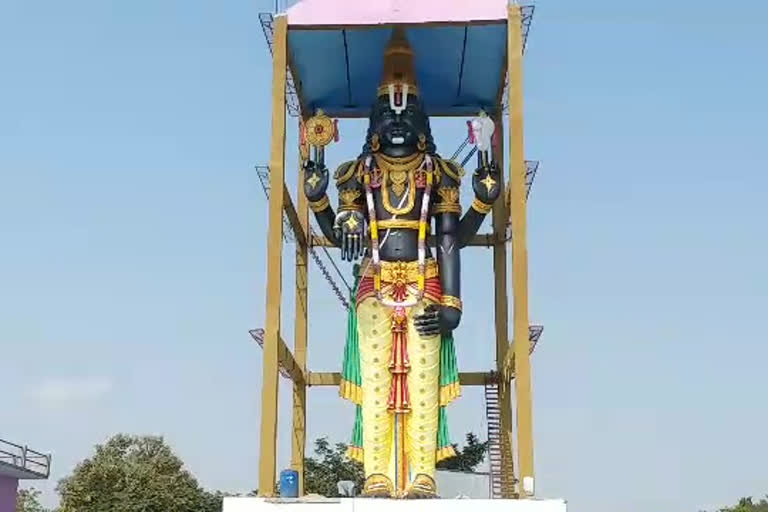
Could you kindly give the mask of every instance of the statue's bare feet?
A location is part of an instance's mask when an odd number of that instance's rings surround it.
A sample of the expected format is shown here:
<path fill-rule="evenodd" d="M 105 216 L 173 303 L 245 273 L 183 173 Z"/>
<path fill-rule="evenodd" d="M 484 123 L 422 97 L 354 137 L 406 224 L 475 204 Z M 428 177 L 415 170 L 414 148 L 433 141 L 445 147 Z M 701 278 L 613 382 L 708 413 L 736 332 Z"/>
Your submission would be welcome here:
<path fill-rule="evenodd" d="M 438 497 L 437 495 L 436 484 L 433 478 L 424 474 L 418 474 L 408 489 L 405 498 L 408 499 L 433 499 Z"/>
<path fill-rule="evenodd" d="M 394 487 L 390 479 L 384 475 L 380 474 L 371 474 L 365 481 L 361 495 L 362 497 L 371 498 L 392 498 L 394 491 Z"/>

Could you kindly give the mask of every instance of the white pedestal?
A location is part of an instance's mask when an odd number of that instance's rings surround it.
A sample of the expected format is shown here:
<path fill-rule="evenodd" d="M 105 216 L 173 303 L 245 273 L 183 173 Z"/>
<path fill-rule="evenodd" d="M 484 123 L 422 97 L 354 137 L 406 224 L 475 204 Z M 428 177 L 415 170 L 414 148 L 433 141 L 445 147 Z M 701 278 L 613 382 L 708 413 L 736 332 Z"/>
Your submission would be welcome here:
<path fill-rule="evenodd" d="M 485 512 L 567 512 L 565 500 L 538 500 L 534 499 L 520 500 L 480 500 L 454 499 L 408 500 L 364 499 L 357 498 L 308 502 L 293 500 L 270 500 L 262 498 L 225 498 L 223 512 L 455 512 L 466 512 L 468 507 Z"/>

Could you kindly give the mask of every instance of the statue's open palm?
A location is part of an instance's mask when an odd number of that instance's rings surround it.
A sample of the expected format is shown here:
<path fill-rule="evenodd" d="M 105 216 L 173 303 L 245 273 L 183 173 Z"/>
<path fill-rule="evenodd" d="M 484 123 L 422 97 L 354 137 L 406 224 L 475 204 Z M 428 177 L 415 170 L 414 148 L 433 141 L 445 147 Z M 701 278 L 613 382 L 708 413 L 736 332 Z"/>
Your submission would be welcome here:
<path fill-rule="evenodd" d="M 499 171 L 495 161 L 489 165 L 480 166 L 473 175 L 472 179 L 472 183 L 476 198 L 482 202 L 489 205 L 494 203 L 499 196 L 501 192 L 499 180 Z"/>
<path fill-rule="evenodd" d="M 341 243 L 342 260 L 347 261 L 354 261 L 358 259 L 363 255 L 366 246 L 364 237 L 365 231 L 365 220 L 362 212 L 358 211 L 342 211 L 337 214 L 334 226 L 334 230 Z"/>

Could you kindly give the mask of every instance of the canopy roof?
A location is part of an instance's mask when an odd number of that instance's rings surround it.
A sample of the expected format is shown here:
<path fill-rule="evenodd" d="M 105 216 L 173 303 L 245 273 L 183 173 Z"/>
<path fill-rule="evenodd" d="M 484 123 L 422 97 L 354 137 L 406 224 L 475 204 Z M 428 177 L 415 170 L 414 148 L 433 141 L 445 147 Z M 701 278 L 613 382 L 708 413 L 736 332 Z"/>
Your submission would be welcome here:
<path fill-rule="evenodd" d="M 301 103 L 310 110 L 321 108 L 334 117 L 366 117 L 375 98 L 383 68 L 383 54 L 391 35 L 393 25 L 405 25 L 407 36 L 414 51 L 416 72 L 420 94 L 429 115 L 475 115 L 480 108 L 493 112 L 506 72 L 504 68 L 507 38 L 507 0 L 303 0 L 287 10 L 289 34 L 288 42 L 292 68 L 298 81 Z"/>
<path fill-rule="evenodd" d="M 288 22 L 290 26 L 328 26 L 347 27 L 363 25 L 442 23 L 464 23 L 472 21 L 495 21 L 507 19 L 507 0 L 355 0 L 302 0 L 288 10 Z"/>

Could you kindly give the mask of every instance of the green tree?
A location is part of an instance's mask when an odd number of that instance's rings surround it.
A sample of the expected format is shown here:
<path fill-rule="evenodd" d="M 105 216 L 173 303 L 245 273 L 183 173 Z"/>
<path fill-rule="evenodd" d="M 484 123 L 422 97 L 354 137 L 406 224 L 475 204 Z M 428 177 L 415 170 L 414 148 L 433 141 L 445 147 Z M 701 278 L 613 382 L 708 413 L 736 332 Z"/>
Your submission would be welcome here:
<path fill-rule="evenodd" d="M 337 482 L 342 481 L 354 481 L 358 491 L 363 488 L 364 472 L 361 464 L 346 457 L 347 445 L 341 442 L 332 447 L 327 438 L 320 438 L 315 441 L 314 456 L 305 458 L 305 494 L 316 494 L 328 497 L 339 497 Z"/>
<path fill-rule="evenodd" d="M 457 456 L 440 461 L 437 465 L 437 469 L 449 470 L 467 472 L 474 472 L 479 464 L 483 463 L 488 447 L 488 441 L 481 442 L 475 434 L 470 432 L 466 434 L 466 446 L 461 450 L 457 444 L 452 444 Z"/>
<path fill-rule="evenodd" d="M 48 512 L 39 502 L 40 491 L 31 488 L 29 489 L 19 489 L 17 495 L 16 512 Z"/>
<path fill-rule="evenodd" d="M 768 501 L 764 498 L 758 502 L 754 502 L 752 497 L 746 497 L 740 499 L 736 506 L 723 508 L 718 512 L 768 512 Z M 767 494 L 766 498 L 768 498 Z"/>
<path fill-rule="evenodd" d="M 61 480 L 57 487 L 61 500 L 60 512 L 221 512 L 222 495 L 209 493 L 202 489 L 192 475 L 184 469 L 182 462 L 165 443 L 161 437 L 145 436 L 130 436 L 121 434 L 113 437 L 104 444 L 96 446 L 94 455 L 78 464 L 70 476 Z"/>

